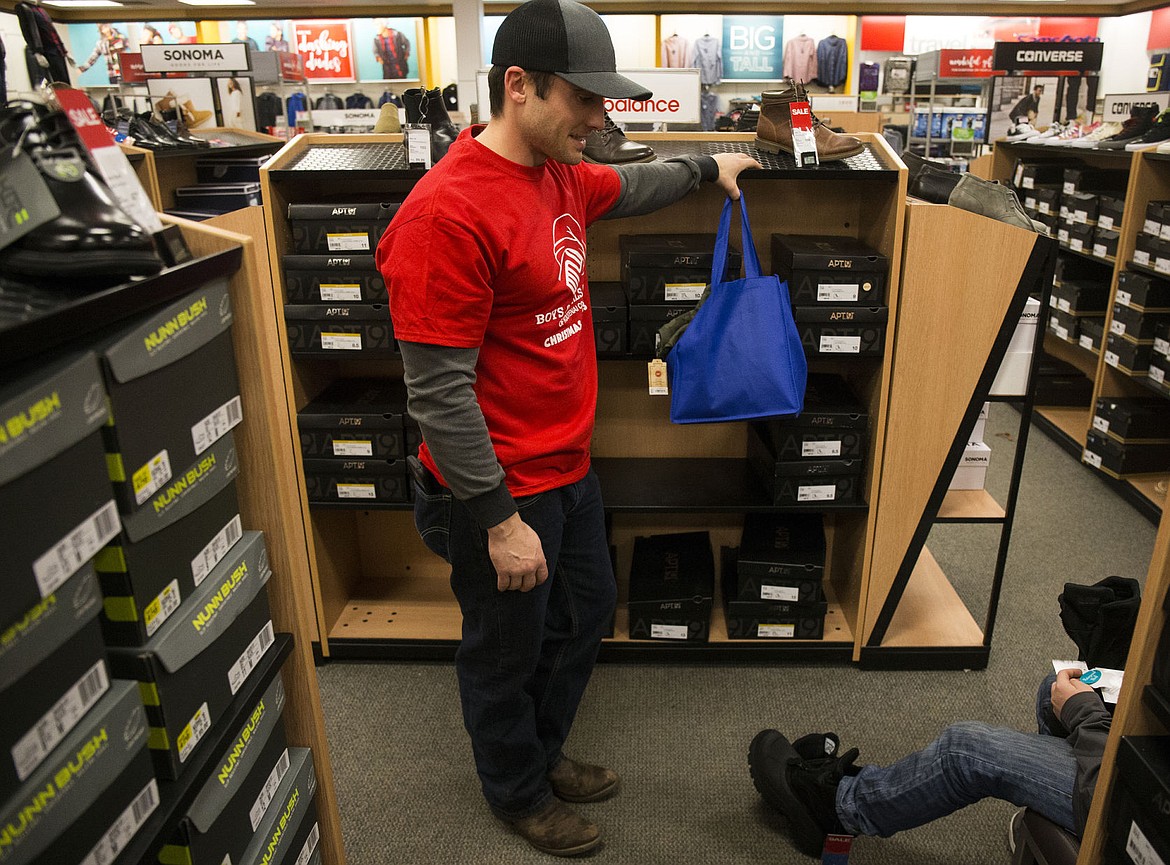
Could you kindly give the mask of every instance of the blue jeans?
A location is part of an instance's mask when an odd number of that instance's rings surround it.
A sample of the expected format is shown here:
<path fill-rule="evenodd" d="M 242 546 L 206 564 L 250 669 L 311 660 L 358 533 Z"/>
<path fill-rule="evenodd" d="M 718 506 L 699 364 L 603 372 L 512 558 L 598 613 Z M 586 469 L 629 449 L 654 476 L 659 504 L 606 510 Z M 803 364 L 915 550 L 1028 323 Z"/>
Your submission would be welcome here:
<path fill-rule="evenodd" d="M 415 520 L 425 544 L 452 564 L 451 584 L 463 614 L 462 639 L 455 662 L 464 719 L 485 798 L 496 815 L 509 821 L 539 812 L 553 797 L 546 775 L 562 759 L 561 748 L 569 732 L 616 604 L 616 585 L 606 539 L 603 507 L 598 479 L 592 470 L 579 482 L 516 500 L 521 517 L 540 537 L 550 577 L 530 592 L 500 591 L 487 549 L 487 535 L 464 506 L 447 491 L 427 496 L 416 485 Z"/>
<path fill-rule="evenodd" d="M 916 827 L 989 797 L 1028 807 L 1071 832 L 1075 832 L 1072 800 L 1077 764 L 1067 740 L 1043 733 L 1029 734 L 976 722 L 961 722 L 947 728 L 933 743 L 887 767 L 865 766 L 856 777 L 844 777 L 837 790 L 836 811 L 844 827 L 850 834 L 888 837 L 896 832 Z M 1037 719 L 1042 724 L 1043 707 L 1049 698 L 1046 687 L 1054 677 L 1047 678 L 1037 694 Z"/>

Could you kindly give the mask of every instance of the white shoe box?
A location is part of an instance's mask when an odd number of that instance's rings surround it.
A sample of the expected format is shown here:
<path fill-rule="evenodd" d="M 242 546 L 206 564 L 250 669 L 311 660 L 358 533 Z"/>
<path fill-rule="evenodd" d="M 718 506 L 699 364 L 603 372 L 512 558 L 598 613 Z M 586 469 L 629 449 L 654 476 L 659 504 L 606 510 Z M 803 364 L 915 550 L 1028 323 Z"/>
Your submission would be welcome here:
<path fill-rule="evenodd" d="M 955 490 L 975 490 L 984 488 L 987 469 L 990 461 L 991 449 L 981 441 L 971 441 L 967 445 L 959 465 L 950 483 L 949 488 Z"/>
<path fill-rule="evenodd" d="M 1039 316 L 1039 301 L 1034 298 L 1029 298 L 1022 313 L 1003 360 L 991 388 L 990 394 L 998 396 L 1006 395 L 1021 396 L 1026 394 L 1033 350 Z"/>
<path fill-rule="evenodd" d="M 968 442 L 983 442 L 984 438 L 985 425 L 987 420 L 990 408 L 990 402 L 985 402 L 982 406 L 977 418 L 967 438 Z"/>

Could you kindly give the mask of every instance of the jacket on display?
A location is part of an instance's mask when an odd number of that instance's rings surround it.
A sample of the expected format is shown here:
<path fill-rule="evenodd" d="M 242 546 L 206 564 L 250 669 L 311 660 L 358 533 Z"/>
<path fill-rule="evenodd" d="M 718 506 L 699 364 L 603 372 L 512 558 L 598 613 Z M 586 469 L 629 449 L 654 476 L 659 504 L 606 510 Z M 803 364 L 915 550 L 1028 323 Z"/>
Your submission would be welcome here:
<path fill-rule="evenodd" d="M 665 68 L 687 68 L 690 49 L 689 40 L 675 33 L 663 40 L 661 46 L 661 65 Z"/>
<path fill-rule="evenodd" d="M 816 49 L 817 74 L 816 78 L 823 85 L 834 88 L 845 84 L 848 72 L 848 47 L 845 39 L 831 35 L 818 43 Z"/>
<path fill-rule="evenodd" d="M 360 92 L 356 92 L 345 98 L 345 108 L 350 109 L 369 109 L 374 107 L 373 101 L 369 97 Z"/>
<path fill-rule="evenodd" d="M 722 81 L 723 68 L 721 50 L 721 40 L 707 33 L 695 40 L 691 47 L 687 67 L 700 68 L 700 83 L 704 85 L 718 84 Z"/>

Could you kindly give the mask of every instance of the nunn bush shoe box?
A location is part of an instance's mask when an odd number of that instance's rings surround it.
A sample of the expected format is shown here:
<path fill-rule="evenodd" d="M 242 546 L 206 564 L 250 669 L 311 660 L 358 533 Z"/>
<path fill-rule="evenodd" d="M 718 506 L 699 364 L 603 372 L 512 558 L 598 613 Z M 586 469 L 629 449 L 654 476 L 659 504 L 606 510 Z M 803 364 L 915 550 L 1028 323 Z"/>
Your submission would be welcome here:
<path fill-rule="evenodd" d="M 635 540 L 630 576 L 628 607 L 631 639 L 655 639 L 705 642 L 708 636 L 709 622 L 714 590 L 714 561 L 709 532 L 690 532 L 638 537 Z"/>
<path fill-rule="evenodd" d="M 34 371 L 0 388 L 0 511 L 4 516 L 4 543 L 0 545 L 0 571 L 5 591 L 0 592 L 0 630 L 6 627 L 55 592 L 117 533 L 120 523 L 107 476 L 100 429 L 108 417 L 105 395 L 95 355 L 86 353 Z"/>
<path fill-rule="evenodd" d="M 276 865 L 286 861 L 291 850 L 304 850 L 304 842 L 294 847 L 302 825 L 308 820 L 316 821 L 314 802 L 318 784 L 310 748 L 289 748 L 290 765 L 278 787 L 249 845 L 239 860 L 240 865 Z"/>
<path fill-rule="evenodd" d="M 177 778 L 197 745 L 221 716 L 275 638 L 265 587 L 271 572 L 261 532 L 248 532 L 207 578 L 197 593 L 141 648 L 111 647 L 108 656 L 114 676 L 137 679 L 151 726 L 150 745 L 160 777 Z"/>
<path fill-rule="evenodd" d="M 215 280 L 158 311 L 142 317 L 99 343 L 98 348 L 109 395 L 111 422 L 104 430 L 111 478 L 121 511 L 131 519 L 152 520 L 138 515 L 142 511 L 157 518 L 155 498 L 194 467 L 198 467 L 214 445 L 243 419 L 230 328 L 233 318 L 226 280 Z"/>

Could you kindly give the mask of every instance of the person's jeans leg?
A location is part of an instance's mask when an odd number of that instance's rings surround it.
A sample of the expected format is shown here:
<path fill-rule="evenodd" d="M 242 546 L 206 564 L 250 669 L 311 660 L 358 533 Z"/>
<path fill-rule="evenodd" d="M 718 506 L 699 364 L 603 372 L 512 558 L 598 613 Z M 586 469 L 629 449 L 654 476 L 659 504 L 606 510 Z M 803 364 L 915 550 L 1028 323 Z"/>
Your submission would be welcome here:
<path fill-rule="evenodd" d="M 1075 831 L 1072 802 L 1077 766 L 1070 747 L 1064 739 L 1029 734 L 976 722 L 965 722 L 949 726 L 935 742 L 887 767 L 865 766 L 857 776 L 841 779 L 836 798 L 838 818 L 851 834 L 886 836 L 924 824 L 986 798 L 999 798 L 1020 806 L 1027 806 L 1070 831 Z"/>

